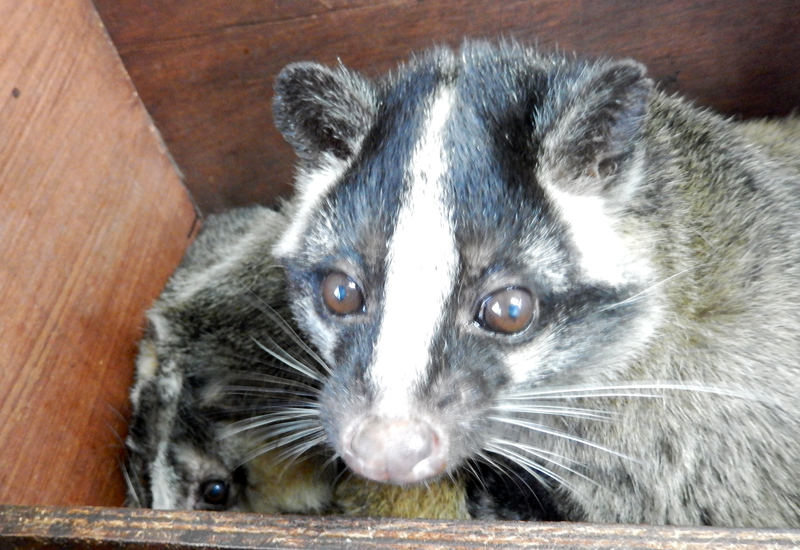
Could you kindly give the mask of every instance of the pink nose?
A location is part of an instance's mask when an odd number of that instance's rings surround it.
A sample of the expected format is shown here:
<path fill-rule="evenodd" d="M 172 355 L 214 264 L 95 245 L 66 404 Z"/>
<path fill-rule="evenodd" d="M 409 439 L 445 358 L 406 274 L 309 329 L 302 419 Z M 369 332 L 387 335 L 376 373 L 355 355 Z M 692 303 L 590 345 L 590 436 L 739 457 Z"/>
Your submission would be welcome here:
<path fill-rule="evenodd" d="M 442 473 L 446 466 L 444 459 L 441 439 L 434 429 L 422 419 L 394 419 L 371 416 L 363 419 L 356 425 L 345 431 L 343 439 L 343 457 L 352 470 L 370 479 L 399 484 L 413 483 L 424 480 Z"/>

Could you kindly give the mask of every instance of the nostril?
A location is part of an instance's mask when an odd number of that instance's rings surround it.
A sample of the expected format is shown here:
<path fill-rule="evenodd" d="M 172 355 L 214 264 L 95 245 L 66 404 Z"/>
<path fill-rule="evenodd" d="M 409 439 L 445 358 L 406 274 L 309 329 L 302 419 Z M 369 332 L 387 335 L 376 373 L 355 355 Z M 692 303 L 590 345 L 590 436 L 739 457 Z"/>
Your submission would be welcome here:
<path fill-rule="evenodd" d="M 353 435 L 349 445 L 345 444 L 343 456 L 353 470 L 371 479 L 399 483 L 408 483 L 422 480 L 440 473 L 444 470 L 444 464 L 441 439 L 435 430 L 425 421 L 418 419 L 388 419 L 376 417 L 367 417 L 351 432 Z"/>

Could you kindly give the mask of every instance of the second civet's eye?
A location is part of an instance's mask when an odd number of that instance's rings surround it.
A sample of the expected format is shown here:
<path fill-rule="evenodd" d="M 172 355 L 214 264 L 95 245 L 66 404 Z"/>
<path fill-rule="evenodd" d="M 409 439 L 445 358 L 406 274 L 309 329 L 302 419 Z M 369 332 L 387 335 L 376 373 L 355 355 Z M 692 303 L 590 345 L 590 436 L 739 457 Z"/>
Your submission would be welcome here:
<path fill-rule="evenodd" d="M 511 287 L 495 291 L 483 299 L 476 317 L 476 322 L 483 328 L 492 332 L 506 334 L 514 334 L 520 332 L 529 326 L 538 313 L 538 302 L 528 290 L 516 287 Z"/>
<path fill-rule="evenodd" d="M 342 272 L 334 271 L 326 275 L 321 284 L 321 292 L 323 301 L 326 307 L 333 313 L 337 315 L 348 315 L 362 312 L 364 307 L 364 300 L 362 292 L 354 280 Z"/>
<path fill-rule="evenodd" d="M 217 479 L 214 479 L 203 482 L 200 488 L 200 493 L 202 501 L 200 504 L 200 508 L 213 510 L 226 508 L 230 494 L 230 487 L 228 481 Z"/>

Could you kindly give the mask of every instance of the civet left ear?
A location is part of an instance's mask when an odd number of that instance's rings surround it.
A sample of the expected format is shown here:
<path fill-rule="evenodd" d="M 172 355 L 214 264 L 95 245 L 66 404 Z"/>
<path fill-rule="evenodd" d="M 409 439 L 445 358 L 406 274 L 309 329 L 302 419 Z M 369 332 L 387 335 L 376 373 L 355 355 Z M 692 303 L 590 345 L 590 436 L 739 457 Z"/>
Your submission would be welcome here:
<path fill-rule="evenodd" d="M 313 166 L 321 163 L 323 154 L 329 154 L 341 160 L 345 160 L 354 154 L 358 144 L 372 124 L 377 103 L 373 84 L 354 72 L 342 67 L 332 69 L 316 63 L 305 62 L 292 64 L 283 69 L 276 79 L 273 109 L 276 125 L 304 162 Z"/>
<path fill-rule="evenodd" d="M 580 194 L 595 194 L 610 186 L 612 179 L 623 171 L 634 153 L 636 140 L 643 128 L 653 82 L 645 77 L 646 67 L 633 61 L 613 61 L 586 70 L 585 78 L 572 85 L 579 87 L 578 95 L 567 102 L 558 103 L 559 93 L 552 94 L 555 100 L 542 108 L 543 117 L 551 120 L 540 120 L 545 126 L 540 155 L 541 169 L 547 179 L 564 191 Z"/>

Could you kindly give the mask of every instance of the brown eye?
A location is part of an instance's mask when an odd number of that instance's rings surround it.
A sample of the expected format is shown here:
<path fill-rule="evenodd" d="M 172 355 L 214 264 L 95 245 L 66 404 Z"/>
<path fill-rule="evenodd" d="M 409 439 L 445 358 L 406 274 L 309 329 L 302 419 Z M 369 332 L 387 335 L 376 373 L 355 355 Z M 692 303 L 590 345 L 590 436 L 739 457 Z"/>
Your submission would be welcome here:
<path fill-rule="evenodd" d="M 510 334 L 518 333 L 527 328 L 538 312 L 538 303 L 533 297 L 530 292 L 521 288 L 512 287 L 496 291 L 484 299 L 479 310 L 476 320 L 484 329 L 497 333 Z"/>
<path fill-rule="evenodd" d="M 321 286 L 321 291 L 323 300 L 328 309 L 333 313 L 337 315 L 347 315 L 355 313 L 359 313 L 363 311 L 364 299 L 361 291 L 355 281 L 345 274 L 341 272 L 334 271 L 328 274 L 323 280 Z"/>

